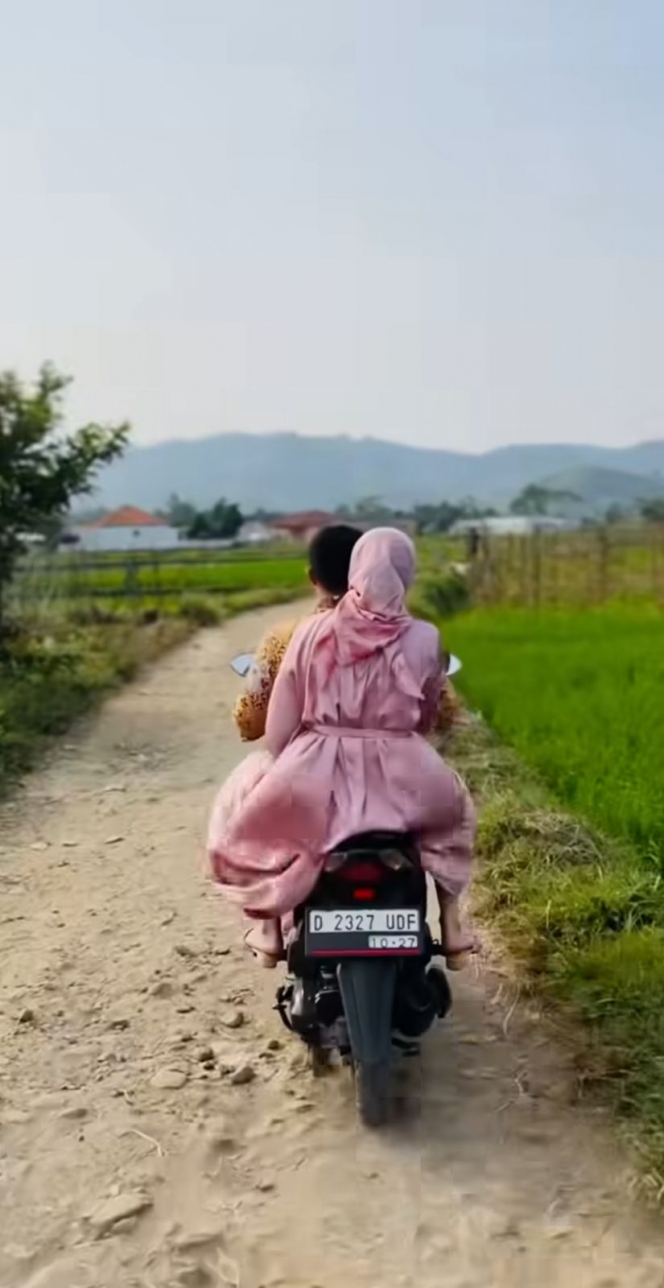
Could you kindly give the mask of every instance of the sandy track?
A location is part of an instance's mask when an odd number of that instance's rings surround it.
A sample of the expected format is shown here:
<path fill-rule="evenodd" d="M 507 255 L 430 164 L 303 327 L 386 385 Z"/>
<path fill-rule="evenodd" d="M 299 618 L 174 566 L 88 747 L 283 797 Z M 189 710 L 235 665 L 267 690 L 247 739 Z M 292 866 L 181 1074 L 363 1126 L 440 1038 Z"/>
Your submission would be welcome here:
<path fill-rule="evenodd" d="M 503 1287 L 653 1288 L 664 1284 L 664 1244 L 627 1201 L 624 1161 L 597 1111 L 572 1105 L 571 1074 L 544 1024 L 510 1009 L 509 990 L 492 974 L 456 982 L 454 1015 L 426 1044 L 422 1064 L 404 1066 L 396 1079 L 395 1122 L 380 1136 L 363 1132 L 356 1124 L 348 1080 L 342 1073 L 314 1082 L 271 1008 L 275 977 L 257 971 L 238 949 L 235 918 L 221 905 L 203 873 L 201 842 L 214 785 L 242 753 L 228 719 L 237 684 L 225 663 L 284 611 L 274 610 L 201 636 L 107 704 L 0 813 L 0 931 L 2 946 L 0 1005 L 0 1285 L 4 1288 L 175 1288 L 364 1288 Z M 233 1086 L 233 1074 L 247 1064 L 254 1080 Z"/>

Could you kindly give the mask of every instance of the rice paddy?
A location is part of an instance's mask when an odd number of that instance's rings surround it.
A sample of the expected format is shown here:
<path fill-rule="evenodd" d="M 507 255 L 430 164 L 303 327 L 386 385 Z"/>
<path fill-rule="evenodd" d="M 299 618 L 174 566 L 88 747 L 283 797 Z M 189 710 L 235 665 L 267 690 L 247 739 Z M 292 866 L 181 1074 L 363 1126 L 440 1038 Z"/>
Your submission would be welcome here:
<path fill-rule="evenodd" d="M 471 709 L 483 716 L 458 737 L 452 754 L 483 803 L 478 846 L 477 906 L 500 932 L 521 967 L 521 978 L 544 997 L 570 1007 L 585 1026 L 578 1064 L 585 1084 L 594 1083 L 619 1110 L 640 1158 L 648 1189 L 658 1200 L 664 1192 L 664 933 L 664 611 L 644 602 L 606 605 L 595 609 L 481 607 L 445 622 L 446 644 L 464 659 L 459 683 Z"/>
<path fill-rule="evenodd" d="M 664 866 L 664 613 L 654 606 L 615 605 L 602 608 L 533 611 L 501 608 L 480 609 L 455 618 L 446 631 L 450 647 L 463 658 L 462 688 L 472 706 L 480 711 L 491 727 L 532 767 L 561 803 L 610 834 L 632 843 L 644 859 Z"/>

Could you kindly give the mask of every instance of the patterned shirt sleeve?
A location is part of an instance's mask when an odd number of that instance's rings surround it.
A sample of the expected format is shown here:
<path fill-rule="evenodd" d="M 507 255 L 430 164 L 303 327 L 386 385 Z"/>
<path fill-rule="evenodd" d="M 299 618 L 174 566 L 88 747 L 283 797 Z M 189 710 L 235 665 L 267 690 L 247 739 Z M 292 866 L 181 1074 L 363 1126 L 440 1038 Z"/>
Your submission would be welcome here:
<path fill-rule="evenodd" d="M 462 708 L 458 697 L 450 681 L 446 680 L 442 687 L 436 724 L 436 733 L 447 733 L 460 722 Z"/>
<path fill-rule="evenodd" d="M 425 684 L 424 689 L 420 731 L 426 735 L 435 733 L 441 735 L 450 732 L 461 720 L 462 707 L 459 699 L 447 675 L 449 657 L 441 642 L 440 649 L 440 664 L 438 669 Z"/>
<path fill-rule="evenodd" d="M 243 741 L 254 741 L 264 737 L 267 711 L 274 682 L 286 649 L 286 641 L 270 631 L 264 638 L 256 654 L 254 663 L 247 679 L 244 691 L 237 701 L 233 713 L 234 720 Z"/>

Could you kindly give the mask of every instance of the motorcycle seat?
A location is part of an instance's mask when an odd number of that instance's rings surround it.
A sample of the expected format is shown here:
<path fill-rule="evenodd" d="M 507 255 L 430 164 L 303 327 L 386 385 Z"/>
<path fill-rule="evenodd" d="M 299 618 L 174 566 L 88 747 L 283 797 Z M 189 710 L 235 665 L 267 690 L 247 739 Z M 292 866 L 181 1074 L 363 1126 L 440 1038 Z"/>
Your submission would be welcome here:
<path fill-rule="evenodd" d="M 418 853 L 418 847 L 415 835 L 411 833 L 387 832 L 377 831 L 370 832 L 347 838 L 335 847 L 333 853 L 338 854 L 361 853 L 374 853 L 390 850 L 396 850 L 410 857 Z"/>

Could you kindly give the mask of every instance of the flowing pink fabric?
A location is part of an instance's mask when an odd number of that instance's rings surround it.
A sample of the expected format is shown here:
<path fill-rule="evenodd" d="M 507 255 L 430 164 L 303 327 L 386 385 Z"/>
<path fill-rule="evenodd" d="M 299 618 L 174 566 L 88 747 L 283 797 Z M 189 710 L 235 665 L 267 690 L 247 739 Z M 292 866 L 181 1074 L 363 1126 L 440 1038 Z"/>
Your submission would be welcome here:
<path fill-rule="evenodd" d="M 295 633 L 276 679 L 268 711 L 266 737 L 272 761 L 262 753 L 246 758 L 226 781 L 217 801 L 210 828 L 209 849 L 214 876 L 230 899 L 239 903 L 250 918 L 281 918 L 303 901 L 314 887 L 326 854 L 347 837 L 376 829 L 418 833 L 424 866 L 450 896 L 458 896 L 468 884 L 475 827 L 475 813 L 466 787 L 424 738 L 434 725 L 444 681 L 438 631 L 406 614 L 404 598 L 415 571 L 413 544 L 398 531 L 382 529 L 366 534 L 356 546 L 351 564 L 349 593 L 333 611 L 305 620 Z"/>

